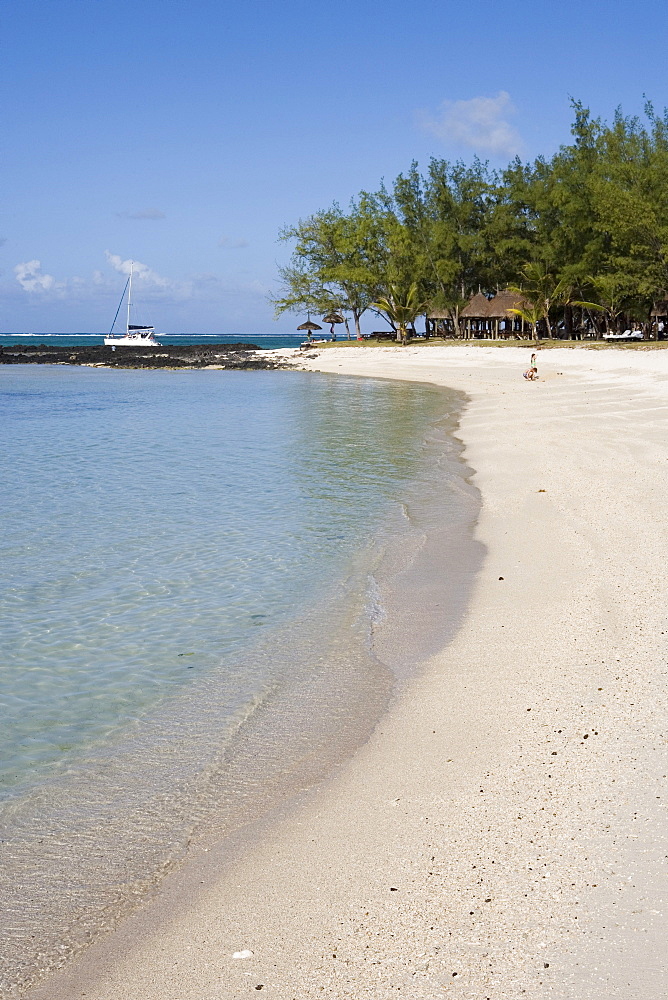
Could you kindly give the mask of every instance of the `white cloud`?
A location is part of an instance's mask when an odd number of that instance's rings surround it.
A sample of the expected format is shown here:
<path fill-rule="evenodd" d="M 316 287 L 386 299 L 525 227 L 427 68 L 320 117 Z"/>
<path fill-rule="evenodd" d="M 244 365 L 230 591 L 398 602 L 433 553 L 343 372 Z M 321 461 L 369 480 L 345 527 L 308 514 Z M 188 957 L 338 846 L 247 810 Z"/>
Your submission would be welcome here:
<path fill-rule="evenodd" d="M 239 249 L 248 247 L 249 245 L 248 241 L 244 239 L 233 239 L 227 236 L 222 236 L 218 242 L 218 247 L 232 249 Z"/>
<path fill-rule="evenodd" d="M 135 220 L 148 220 L 152 221 L 164 219 L 166 216 L 164 212 L 156 208 L 148 208 L 133 212 L 122 212 L 116 213 L 119 218 L 123 218 Z"/>
<path fill-rule="evenodd" d="M 176 280 L 164 277 L 140 261 L 134 261 L 133 272 L 137 282 L 137 299 L 143 309 L 149 310 L 152 318 L 162 316 L 179 317 L 179 322 L 192 323 L 192 316 L 217 315 L 223 310 L 233 322 L 248 321 L 245 309 L 264 310 L 269 289 L 250 273 L 234 275 L 211 272 L 188 273 Z M 72 275 L 60 280 L 42 270 L 41 261 L 36 259 L 17 264 L 4 280 L 0 271 L 0 300 L 15 301 L 17 310 L 26 309 L 26 295 L 30 297 L 31 307 L 47 310 L 66 303 L 72 316 L 115 309 L 125 279 L 130 273 L 131 260 L 106 251 L 107 267 L 93 270 L 83 276 Z M 192 305 L 193 313 L 187 313 Z"/>
<path fill-rule="evenodd" d="M 500 91 L 496 97 L 475 97 L 468 100 L 451 101 L 445 99 L 435 117 L 423 113 L 420 117 L 422 127 L 440 139 L 472 148 L 479 152 L 513 156 L 521 152 L 523 145 L 519 131 L 507 120 L 517 112 L 507 91 Z"/>
<path fill-rule="evenodd" d="M 159 288 L 166 289 L 170 287 L 169 280 L 161 276 L 146 265 L 140 262 L 129 259 L 123 260 L 120 255 L 113 254 L 105 250 L 105 255 L 109 264 L 119 273 L 128 277 L 132 267 L 133 275 L 147 285 Z"/>
<path fill-rule="evenodd" d="M 36 259 L 31 261 L 18 264 L 14 268 L 14 272 L 17 280 L 24 291 L 31 293 L 35 292 L 40 293 L 53 291 L 60 287 L 52 275 L 42 273 L 41 268 L 41 262 Z"/>

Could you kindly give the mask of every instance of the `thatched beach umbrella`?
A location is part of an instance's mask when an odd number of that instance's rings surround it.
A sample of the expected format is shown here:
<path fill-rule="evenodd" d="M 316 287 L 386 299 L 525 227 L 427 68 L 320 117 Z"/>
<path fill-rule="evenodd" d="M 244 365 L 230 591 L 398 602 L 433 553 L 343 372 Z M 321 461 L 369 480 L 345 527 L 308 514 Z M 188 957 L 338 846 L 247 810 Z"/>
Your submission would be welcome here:
<path fill-rule="evenodd" d="M 330 333 L 334 338 L 334 324 L 340 324 L 345 322 L 344 318 L 338 313 L 334 312 L 330 312 L 323 318 L 323 322 L 330 324 Z"/>
<path fill-rule="evenodd" d="M 309 340 L 311 339 L 312 331 L 322 330 L 322 327 L 315 323 L 310 320 L 310 313 L 307 320 L 308 321 L 297 327 L 298 332 L 307 331 Z"/>

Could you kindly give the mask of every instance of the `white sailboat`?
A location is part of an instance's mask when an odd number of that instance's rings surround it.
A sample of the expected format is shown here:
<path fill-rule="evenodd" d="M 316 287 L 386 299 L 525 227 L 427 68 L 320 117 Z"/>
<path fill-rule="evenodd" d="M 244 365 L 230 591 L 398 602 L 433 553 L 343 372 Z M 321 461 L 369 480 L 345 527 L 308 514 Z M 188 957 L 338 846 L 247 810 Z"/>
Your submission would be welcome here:
<path fill-rule="evenodd" d="M 104 338 L 104 345 L 113 347 L 120 346 L 161 346 L 154 336 L 154 327 L 149 325 L 130 324 L 132 296 L 133 262 L 131 262 L 130 271 L 109 335 Z M 125 296 L 127 290 L 127 313 L 125 334 L 114 335 L 113 330 Z"/>

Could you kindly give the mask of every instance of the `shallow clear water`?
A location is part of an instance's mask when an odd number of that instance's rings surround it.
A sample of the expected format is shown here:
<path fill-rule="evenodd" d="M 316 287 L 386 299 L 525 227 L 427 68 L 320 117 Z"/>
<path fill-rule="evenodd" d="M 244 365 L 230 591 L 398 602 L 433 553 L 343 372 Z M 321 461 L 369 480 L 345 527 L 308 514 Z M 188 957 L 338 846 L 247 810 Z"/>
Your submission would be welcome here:
<path fill-rule="evenodd" d="M 175 862 L 196 830 L 213 814 L 222 830 L 266 808 L 283 790 L 312 780 L 367 736 L 389 698 L 393 678 L 374 652 L 373 631 L 382 632 L 383 608 L 393 606 L 388 580 L 408 567 L 444 525 L 461 534 L 474 516 L 476 502 L 448 431 L 454 396 L 420 385 L 287 372 L 169 372 L 16 366 L 0 368 L 0 395 L 3 533 L 0 542 L 0 763 L 0 812 L 6 871 L 0 893 L 7 915 L 5 962 L 0 979 L 9 992 L 34 975 L 37 960 L 48 969 L 116 919 Z M 403 629 L 400 607 L 391 623 Z M 410 586 L 419 605 L 420 583 Z"/>
<path fill-rule="evenodd" d="M 3 539 L 0 550 L 4 662 L 1 678 L 0 789 L 35 781 L 49 766 L 61 766 L 77 748 L 138 717 L 168 692 L 255 639 L 256 629 L 282 623 L 293 610 L 321 597 L 321 588 L 345 570 L 346 560 L 372 534 L 375 521 L 387 514 L 387 502 L 412 471 L 411 439 L 430 417 L 433 402 L 424 391 L 403 390 L 400 416 L 391 389 L 379 383 L 317 380 L 298 373 L 198 373 L 196 383 L 190 374 L 49 369 L 3 371 L 0 417 L 4 427 Z"/>

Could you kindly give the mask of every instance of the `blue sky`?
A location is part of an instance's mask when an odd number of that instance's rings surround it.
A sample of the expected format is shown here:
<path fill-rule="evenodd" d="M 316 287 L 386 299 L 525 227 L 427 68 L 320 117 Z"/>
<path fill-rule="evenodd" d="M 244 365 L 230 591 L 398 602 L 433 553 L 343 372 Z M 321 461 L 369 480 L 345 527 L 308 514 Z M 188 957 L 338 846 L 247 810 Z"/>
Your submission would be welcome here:
<path fill-rule="evenodd" d="M 345 205 L 351 196 L 407 169 L 414 157 L 424 166 L 432 155 L 469 160 L 474 154 L 501 166 L 517 151 L 524 158 L 550 153 L 569 138 L 570 95 L 590 106 L 594 114 L 608 118 L 620 103 L 626 113 L 641 113 L 644 93 L 661 109 L 668 101 L 665 49 L 668 7 L 657 0 L 543 3 L 526 0 L 451 2 L 253 0 L 4 0 L 0 14 L 4 204 L 0 224 L 0 331 L 47 332 L 103 331 L 110 326 L 130 258 L 144 266 L 136 291 L 146 316 L 164 333 L 249 333 L 292 331 L 302 319 L 288 315 L 275 322 L 267 296 L 277 288 L 277 264 L 287 261 L 288 249 L 276 241 L 279 229 L 337 200 Z"/>

